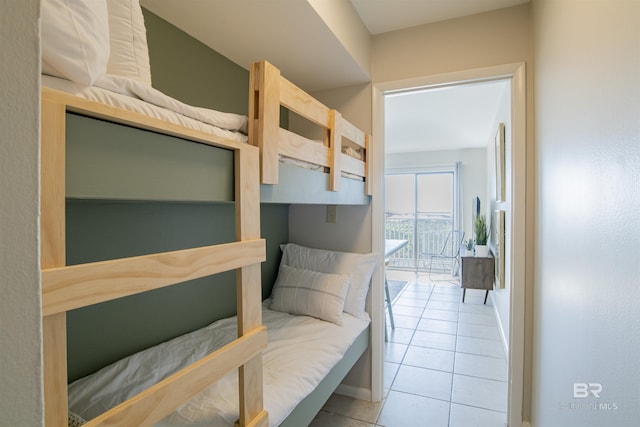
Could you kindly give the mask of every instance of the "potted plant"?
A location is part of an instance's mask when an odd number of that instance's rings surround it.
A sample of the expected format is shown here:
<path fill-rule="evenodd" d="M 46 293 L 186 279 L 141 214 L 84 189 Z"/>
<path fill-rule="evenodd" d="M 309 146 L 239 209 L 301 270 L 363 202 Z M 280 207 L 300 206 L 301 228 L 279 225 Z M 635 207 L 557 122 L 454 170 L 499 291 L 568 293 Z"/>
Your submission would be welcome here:
<path fill-rule="evenodd" d="M 473 239 L 468 239 L 463 242 L 462 251 L 462 256 L 472 256 L 473 252 L 473 247 L 474 243 Z"/>
<path fill-rule="evenodd" d="M 474 225 L 475 237 L 475 243 L 476 257 L 487 257 L 489 252 L 488 243 L 488 231 L 486 219 L 485 214 L 481 214 L 476 217 Z"/>

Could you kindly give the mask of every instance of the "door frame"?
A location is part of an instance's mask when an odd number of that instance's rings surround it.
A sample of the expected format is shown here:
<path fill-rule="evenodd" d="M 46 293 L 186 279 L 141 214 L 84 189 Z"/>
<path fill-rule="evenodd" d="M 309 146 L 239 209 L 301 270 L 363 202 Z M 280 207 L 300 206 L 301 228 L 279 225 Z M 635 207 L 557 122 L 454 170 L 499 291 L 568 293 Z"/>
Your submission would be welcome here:
<path fill-rule="evenodd" d="M 372 154 L 374 171 L 372 209 L 372 250 L 377 253 L 384 253 L 384 116 L 384 94 L 388 92 L 421 87 L 430 88 L 503 79 L 508 79 L 511 83 L 511 114 L 512 118 L 511 139 L 512 143 L 511 178 L 512 222 L 510 232 L 511 243 L 510 314 L 508 369 L 508 399 L 507 420 L 509 426 L 521 426 L 523 422 L 523 410 L 525 406 L 525 352 L 526 330 L 525 318 L 526 274 L 526 232 L 527 164 L 526 157 L 527 149 L 526 126 L 526 67 L 524 62 L 514 63 L 400 80 L 372 84 L 372 125 L 373 135 Z M 372 363 L 372 400 L 380 400 L 383 393 L 383 339 L 374 339 Z M 378 274 L 373 277 L 376 282 L 374 289 L 382 289 L 383 276 Z M 381 293 L 374 293 L 374 305 L 383 308 Z M 374 330 L 382 330 L 379 324 Z"/>

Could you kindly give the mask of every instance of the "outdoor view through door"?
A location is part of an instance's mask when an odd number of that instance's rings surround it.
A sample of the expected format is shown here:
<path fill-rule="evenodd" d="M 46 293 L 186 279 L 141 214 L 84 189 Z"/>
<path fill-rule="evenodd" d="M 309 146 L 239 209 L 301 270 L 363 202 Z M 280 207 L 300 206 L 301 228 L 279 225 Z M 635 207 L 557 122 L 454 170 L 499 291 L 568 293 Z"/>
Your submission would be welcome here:
<path fill-rule="evenodd" d="M 448 234 L 454 229 L 457 216 L 455 210 L 456 202 L 454 169 L 446 171 L 390 174 L 385 175 L 385 191 L 386 195 L 385 208 L 385 238 L 390 239 L 403 239 L 408 240 L 408 244 L 389 259 L 389 267 L 393 268 L 423 271 L 428 267 L 426 260 L 428 254 L 438 253 L 443 247 Z M 438 268 L 449 271 L 453 266 L 440 264 Z"/>

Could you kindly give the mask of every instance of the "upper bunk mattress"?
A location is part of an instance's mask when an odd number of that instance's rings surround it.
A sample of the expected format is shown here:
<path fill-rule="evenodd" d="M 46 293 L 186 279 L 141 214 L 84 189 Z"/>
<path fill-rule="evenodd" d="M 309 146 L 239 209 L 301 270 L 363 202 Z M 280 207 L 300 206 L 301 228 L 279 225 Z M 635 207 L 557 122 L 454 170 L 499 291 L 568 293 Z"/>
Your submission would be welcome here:
<path fill-rule="evenodd" d="M 268 329 L 268 345 L 263 354 L 264 407 L 269 411 L 269 426 L 277 426 L 290 414 L 298 403 L 312 392 L 329 372 L 341 359 L 356 339 L 368 326 L 370 320 L 360 320 L 344 312 L 342 326 L 305 316 L 297 316 L 270 310 L 268 299 L 263 305 L 263 323 Z M 208 326 L 125 358 L 69 385 L 69 410 L 88 420 L 93 418 L 188 365 L 235 339 L 237 332 L 237 321 L 235 317 L 220 320 Z M 238 371 L 232 371 L 184 404 L 156 425 L 161 427 L 178 426 L 233 426 L 239 415 L 238 402 Z"/>
<path fill-rule="evenodd" d="M 153 88 L 134 79 L 112 75 L 106 75 L 96 81 L 93 86 L 83 86 L 68 80 L 47 75 L 42 75 L 42 85 L 80 97 L 134 112 L 182 126 L 239 142 L 247 142 L 247 117 L 241 115 L 192 106 L 181 102 Z"/>

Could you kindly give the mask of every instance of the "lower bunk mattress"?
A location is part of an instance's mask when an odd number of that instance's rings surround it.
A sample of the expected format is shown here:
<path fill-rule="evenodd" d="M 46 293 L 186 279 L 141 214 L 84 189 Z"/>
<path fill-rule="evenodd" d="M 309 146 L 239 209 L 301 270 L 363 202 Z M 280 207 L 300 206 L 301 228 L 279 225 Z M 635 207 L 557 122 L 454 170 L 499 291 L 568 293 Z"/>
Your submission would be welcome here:
<path fill-rule="evenodd" d="M 305 316 L 297 316 L 270 310 L 268 299 L 263 306 L 263 323 L 268 329 L 268 345 L 263 355 L 264 408 L 269 412 L 269 426 L 278 426 L 295 408 L 298 403 L 312 392 L 329 372 L 343 357 L 353 343 L 369 326 L 369 319 L 360 320 L 344 312 L 342 326 Z M 87 421 L 97 416 L 236 338 L 237 330 L 236 316 L 217 321 L 203 328 L 158 345 L 123 359 L 69 385 L 69 410 Z M 155 426 L 233 426 L 238 419 L 238 373 L 234 370 L 198 394 Z"/>

